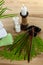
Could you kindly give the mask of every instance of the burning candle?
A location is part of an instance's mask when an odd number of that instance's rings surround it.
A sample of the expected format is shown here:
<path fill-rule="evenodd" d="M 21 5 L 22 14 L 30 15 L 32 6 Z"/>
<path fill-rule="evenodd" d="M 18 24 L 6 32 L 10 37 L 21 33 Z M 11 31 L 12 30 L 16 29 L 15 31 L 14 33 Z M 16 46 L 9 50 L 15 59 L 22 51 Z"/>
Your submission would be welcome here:
<path fill-rule="evenodd" d="M 28 14 L 28 12 L 27 7 L 23 5 L 21 8 L 21 12 L 20 13 L 22 20 L 21 26 L 21 30 L 26 30 L 28 26 L 27 18 Z"/>
<path fill-rule="evenodd" d="M 27 13 L 27 8 L 28 7 L 24 6 L 24 3 L 23 6 L 21 8 L 21 13 L 24 17 Z"/>
<path fill-rule="evenodd" d="M 19 21 L 19 17 L 13 17 L 14 24 L 16 32 L 20 32 L 21 30 L 20 22 Z"/>

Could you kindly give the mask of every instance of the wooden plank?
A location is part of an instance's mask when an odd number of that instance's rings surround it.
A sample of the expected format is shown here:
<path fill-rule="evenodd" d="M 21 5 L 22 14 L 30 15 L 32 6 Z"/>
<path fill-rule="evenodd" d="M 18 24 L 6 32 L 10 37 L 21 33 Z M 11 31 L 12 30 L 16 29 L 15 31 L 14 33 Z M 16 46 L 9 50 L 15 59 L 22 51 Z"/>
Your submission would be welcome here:
<path fill-rule="evenodd" d="M 4 8 L 6 6 L 11 9 L 11 11 L 9 10 L 5 12 L 5 14 L 10 13 L 19 13 L 20 11 L 20 9 L 23 3 L 24 4 L 27 6 L 29 13 L 30 16 L 37 16 L 35 17 L 39 16 L 37 17 L 43 17 L 43 0 L 5 0 Z"/>

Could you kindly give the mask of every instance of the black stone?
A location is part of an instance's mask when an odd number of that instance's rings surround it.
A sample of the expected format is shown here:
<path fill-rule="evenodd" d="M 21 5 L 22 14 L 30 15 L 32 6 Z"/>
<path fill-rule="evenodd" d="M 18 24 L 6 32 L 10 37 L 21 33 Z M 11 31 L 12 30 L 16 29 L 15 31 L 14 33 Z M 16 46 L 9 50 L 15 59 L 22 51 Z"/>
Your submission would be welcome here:
<path fill-rule="evenodd" d="M 32 35 L 32 28 L 34 28 L 34 37 L 37 36 L 37 32 L 38 34 L 41 30 L 42 29 L 36 26 L 32 25 L 27 28 L 27 29 L 30 35 Z"/>

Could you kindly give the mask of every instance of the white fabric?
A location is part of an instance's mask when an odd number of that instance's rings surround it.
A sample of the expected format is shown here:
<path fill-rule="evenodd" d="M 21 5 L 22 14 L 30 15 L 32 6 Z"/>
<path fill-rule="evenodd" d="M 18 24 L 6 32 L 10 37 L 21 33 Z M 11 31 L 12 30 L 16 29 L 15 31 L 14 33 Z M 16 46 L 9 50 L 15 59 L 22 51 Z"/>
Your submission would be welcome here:
<path fill-rule="evenodd" d="M 20 32 L 21 30 L 21 26 L 17 24 L 16 26 L 15 24 L 15 28 L 16 32 Z"/>
<path fill-rule="evenodd" d="M 19 21 L 19 17 L 13 17 L 14 24 L 16 32 L 20 32 L 21 30 L 21 26 Z"/>
<path fill-rule="evenodd" d="M 13 17 L 13 20 L 15 25 L 18 24 L 19 24 L 19 17 Z"/>
<path fill-rule="evenodd" d="M 7 34 L 7 33 L 5 29 L 3 27 L 0 31 L 0 38 L 2 38 L 8 35 Z"/>
<path fill-rule="evenodd" d="M 3 25 L 1 21 L 0 22 L 0 29 L 2 29 L 4 25 Z"/>
<path fill-rule="evenodd" d="M 24 14 L 24 17 L 27 13 L 27 7 L 23 5 L 21 8 L 21 12 L 23 16 Z"/>

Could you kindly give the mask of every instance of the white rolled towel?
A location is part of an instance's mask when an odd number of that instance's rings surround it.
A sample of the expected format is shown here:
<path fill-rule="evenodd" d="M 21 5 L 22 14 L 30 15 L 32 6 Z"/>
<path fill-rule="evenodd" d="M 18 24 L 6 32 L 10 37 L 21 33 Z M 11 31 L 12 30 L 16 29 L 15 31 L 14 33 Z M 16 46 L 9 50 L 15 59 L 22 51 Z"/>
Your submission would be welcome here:
<path fill-rule="evenodd" d="M 7 33 L 5 29 L 3 28 L 1 29 L 0 30 L 0 39 L 6 37 L 7 35 Z"/>
<path fill-rule="evenodd" d="M 13 17 L 14 24 L 17 25 L 15 24 L 20 24 L 19 21 L 19 17 Z"/>
<path fill-rule="evenodd" d="M 1 20 L 0 22 L 0 29 L 2 29 L 4 25 L 3 24 Z"/>
<path fill-rule="evenodd" d="M 13 17 L 14 25 L 16 32 L 20 32 L 21 30 L 21 26 L 19 21 L 19 17 Z"/>
<path fill-rule="evenodd" d="M 15 28 L 16 32 L 20 32 L 21 30 L 21 25 L 17 25 L 19 24 L 15 25 Z"/>

